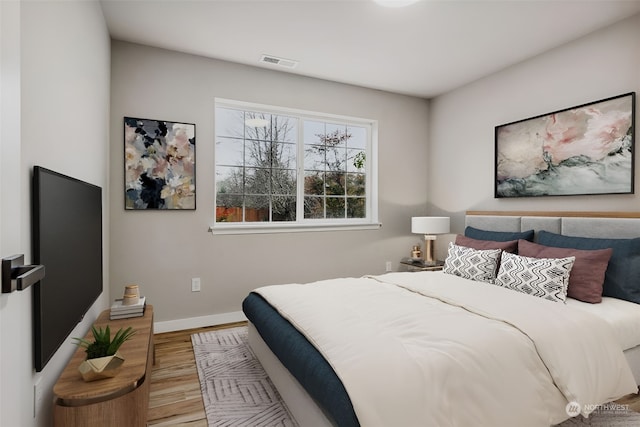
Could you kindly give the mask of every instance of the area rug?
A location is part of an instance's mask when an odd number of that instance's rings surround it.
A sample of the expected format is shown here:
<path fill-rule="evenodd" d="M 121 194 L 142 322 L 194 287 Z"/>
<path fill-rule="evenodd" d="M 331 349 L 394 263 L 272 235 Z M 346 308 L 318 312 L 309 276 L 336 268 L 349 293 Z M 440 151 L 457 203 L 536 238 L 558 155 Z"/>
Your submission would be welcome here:
<path fill-rule="evenodd" d="M 293 427 L 298 426 L 276 389 L 248 345 L 247 327 L 237 327 L 195 334 L 191 336 L 208 425 L 219 427 L 247 426 L 256 427 Z"/>
<path fill-rule="evenodd" d="M 236 327 L 220 330 L 195 334 L 191 336 L 206 413 L 209 426 L 278 427 L 298 426 L 276 389 L 248 345 L 248 327 Z M 595 409 L 588 419 L 578 416 L 564 422 L 556 427 L 640 427 L 640 413 L 626 409 L 625 405 L 605 404 Z"/>

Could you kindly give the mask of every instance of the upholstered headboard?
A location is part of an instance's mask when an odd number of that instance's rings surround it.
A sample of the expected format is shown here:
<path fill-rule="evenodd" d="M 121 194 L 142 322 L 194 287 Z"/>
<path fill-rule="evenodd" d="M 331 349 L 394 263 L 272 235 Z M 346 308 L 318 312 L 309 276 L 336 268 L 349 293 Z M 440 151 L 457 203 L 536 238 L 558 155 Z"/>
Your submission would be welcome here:
<path fill-rule="evenodd" d="M 484 230 L 499 231 L 524 231 L 533 229 L 536 233 L 541 230 L 571 236 L 602 238 L 633 238 L 640 237 L 640 212 L 511 212 L 489 211 L 467 211 L 465 219 L 465 225 Z"/>

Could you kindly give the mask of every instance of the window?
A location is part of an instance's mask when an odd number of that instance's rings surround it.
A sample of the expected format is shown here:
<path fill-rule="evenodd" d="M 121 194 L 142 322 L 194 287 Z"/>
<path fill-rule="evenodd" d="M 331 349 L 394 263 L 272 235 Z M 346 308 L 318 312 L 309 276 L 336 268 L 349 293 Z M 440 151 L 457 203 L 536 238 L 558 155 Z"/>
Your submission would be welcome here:
<path fill-rule="evenodd" d="M 223 100 L 217 100 L 215 112 L 215 174 L 216 202 L 214 230 L 237 229 L 323 228 L 332 226 L 377 225 L 377 207 L 375 157 L 375 121 Z"/>

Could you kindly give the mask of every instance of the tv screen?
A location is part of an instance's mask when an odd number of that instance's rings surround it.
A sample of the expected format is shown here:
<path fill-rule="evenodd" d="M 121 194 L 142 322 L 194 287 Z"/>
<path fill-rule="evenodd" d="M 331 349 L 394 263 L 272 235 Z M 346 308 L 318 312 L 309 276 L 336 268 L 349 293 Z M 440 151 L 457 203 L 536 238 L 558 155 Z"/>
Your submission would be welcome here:
<path fill-rule="evenodd" d="M 103 286 L 102 245 L 102 191 L 100 187 L 82 181 L 35 165 L 33 172 L 33 262 L 45 266 L 46 276 L 34 286 L 34 326 L 35 370 L 41 371 L 101 293 Z"/>

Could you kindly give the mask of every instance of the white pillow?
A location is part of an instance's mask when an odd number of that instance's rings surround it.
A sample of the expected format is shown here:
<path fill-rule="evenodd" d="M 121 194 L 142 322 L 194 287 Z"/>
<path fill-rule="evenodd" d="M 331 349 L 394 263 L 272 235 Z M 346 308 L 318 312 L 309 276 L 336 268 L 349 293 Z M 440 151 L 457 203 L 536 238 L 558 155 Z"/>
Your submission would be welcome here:
<path fill-rule="evenodd" d="M 490 283 L 494 283 L 501 252 L 501 249 L 479 250 L 462 246 L 455 245 L 454 243 L 449 243 L 448 255 L 445 261 L 443 272 L 472 280 Z"/>
<path fill-rule="evenodd" d="M 575 261 L 575 256 L 563 258 L 531 258 L 503 252 L 498 273 L 495 281 L 496 285 L 528 294 L 534 296 L 557 302 L 565 302 L 567 294 L 570 272 Z"/>

